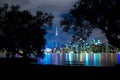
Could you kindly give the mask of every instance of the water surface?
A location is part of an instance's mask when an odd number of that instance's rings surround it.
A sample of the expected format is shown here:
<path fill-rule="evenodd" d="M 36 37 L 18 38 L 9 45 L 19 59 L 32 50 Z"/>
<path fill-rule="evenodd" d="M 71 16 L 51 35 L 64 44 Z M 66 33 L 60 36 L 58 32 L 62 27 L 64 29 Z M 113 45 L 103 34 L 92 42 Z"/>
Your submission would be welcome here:
<path fill-rule="evenodd" d="M 120 64 L 120 54 L 110 53 L 109 54 L 105 53 L 92 53 L 94 54 L 86 53 L 82 54 L 74 53 L 66 53 L 62 54 L 58 53 L 46 53 L 44 58 L 43 59 L 39 58 L 38 59 L 37 65 L 38 64 L 43 64 L 52 65 L 50 64 L 55 65 L 71 65 L 71 66 L 75 65 L 82 66 L 80 65 L 85 66 L 113 66 L 117 64 Z"/>

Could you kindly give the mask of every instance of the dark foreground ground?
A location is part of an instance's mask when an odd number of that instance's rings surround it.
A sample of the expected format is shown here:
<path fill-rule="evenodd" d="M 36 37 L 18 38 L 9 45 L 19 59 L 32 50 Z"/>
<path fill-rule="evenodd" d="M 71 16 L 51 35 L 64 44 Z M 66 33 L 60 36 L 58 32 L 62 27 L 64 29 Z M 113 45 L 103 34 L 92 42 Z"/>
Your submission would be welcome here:
<path fill-rule="evenodd" d="M 15 78 L 16 80 L 22 78 L 24 80 L 27 78 L 28 78 L 27 80 L 34 78 L 34 80 L 38 79 L 38 78 L 43 80 L 47 78 L 49 78 L 51 80 L 50 78 L 54 78 L 52 79 L 58 78 L 55 80 L 59 79 L 63 79 L 63 80 L 67 78 L 71 80 L 72 79 L 74 80 L 76 78 L 78 79 L 80 80 L 88 78 L 91 78 L 91 77 L 97 79 L 95 80 L 107 78 L 111 79 L 111 77 L 115 77 L 115 78 L 119 77 L 120 79 L 120 65 L 116 65 L 112 67 L 93 67 L 77 66 L 64 66 L 48 65 L 40 65 L 34 64 L 30 64 L 28 63 L 32 61 L 36 61 L 37 60 L 29 59 L 0 59 L 0 71 L 1 75 L 0 77 L 1 77 L 5 78 L 3 80 L 6 78 Z M 83 78 L 81 79 L 78 78 Z M 91 79 L 87 79 L 89 80 Z"/>

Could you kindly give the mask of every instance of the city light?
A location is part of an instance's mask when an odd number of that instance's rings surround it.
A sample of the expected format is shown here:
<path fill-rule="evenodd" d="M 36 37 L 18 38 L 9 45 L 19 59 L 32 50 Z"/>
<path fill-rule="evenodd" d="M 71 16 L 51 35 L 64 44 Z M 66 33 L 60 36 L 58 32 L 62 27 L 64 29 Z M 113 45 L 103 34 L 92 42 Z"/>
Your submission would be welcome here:
<path fill-rule="evenodd" d="M 51 53 L 52 51 L 52 49 L 48 48 L 47 48 L 43 51 L 46 53 Z"/>

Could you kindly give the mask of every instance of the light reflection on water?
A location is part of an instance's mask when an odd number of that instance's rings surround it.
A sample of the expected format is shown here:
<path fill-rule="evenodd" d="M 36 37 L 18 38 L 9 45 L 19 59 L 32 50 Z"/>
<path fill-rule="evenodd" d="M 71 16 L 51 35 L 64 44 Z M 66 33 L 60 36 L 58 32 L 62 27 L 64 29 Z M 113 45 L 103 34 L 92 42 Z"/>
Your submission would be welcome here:
<path fill-rule="evenodd" d="M 43 59 L 39 58 L 38 59 L 38 64 L 47 64 L 52 65 L 50 64 L 57 65 L 72 65 L 77 64 L 75 65 L 80 65 L 80 62 L 84 62 L 84 66 L 111 66 L 116 64 L 120 64 L 120 54 L 116 54 L 110 53 L 111 54 L 101 53 L 90 53 L 92 54 L 86 53 L 82 54 L 74 53 L 76 54 L 72 53 L 67 53 L 63 54 L 55 53 L 50 54 L 52 53 L 46 53 L 44 58 Z"/>
<path fill-rule="evenodd" d="M 120 52 L 118 55 L 118 64 L 120 64 Z"/>

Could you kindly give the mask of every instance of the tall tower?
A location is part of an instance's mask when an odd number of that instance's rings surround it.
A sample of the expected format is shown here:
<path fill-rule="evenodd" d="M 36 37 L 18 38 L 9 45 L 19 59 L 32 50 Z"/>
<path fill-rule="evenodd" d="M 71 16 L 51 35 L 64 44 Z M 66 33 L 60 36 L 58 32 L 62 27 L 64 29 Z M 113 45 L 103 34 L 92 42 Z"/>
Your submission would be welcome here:
<path fill-rule="evenodd" d="M 55 35 L 58 36 L 58 27 L 56 25 L 56 28 Z"/>
<path fill-rule="evenodd" d="M 55 46 L 57 49 L 58 45 L 58 26 L 56 26 L 55 33 Z"/>

